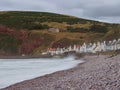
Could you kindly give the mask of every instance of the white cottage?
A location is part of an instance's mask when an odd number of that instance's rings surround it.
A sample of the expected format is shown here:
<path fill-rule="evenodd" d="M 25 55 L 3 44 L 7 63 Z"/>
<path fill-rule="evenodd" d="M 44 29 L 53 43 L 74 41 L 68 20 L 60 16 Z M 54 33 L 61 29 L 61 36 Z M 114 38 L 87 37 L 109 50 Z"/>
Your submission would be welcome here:
<path fill-rule="evenodd" d="M 111 46 L 111 50 L 116 50 L 117 49 L 116 46 L 116 42 L 118 41 L 114 40 L 113 39 Z"/>
<path fill-rule="evenodd" d="M 87 52 L 92 53 L 93 49 L 92 47 L 93 45 L 94 44 L 90 43 L 86 46 Z"/>
<path fill-rule="evenodd" d="M 80 53 L 80 48 L 81 46 L 80 45 L 76 45 L 76 50 L 74 50 L 78 53 Z"/>
<path fill-rule="evenodd" d="M 101 42 L 97 42 L 96 46 L 93 50 L 93 53 L 99 52 L 103 51 L 102 50 L 100 43 Z"/>
<path fill-rule="evenodd" d="M 71 44 L 68 48 L 68 51 L 72 51 L 72 47 Z"/>
<path fill-rule="evenodd" d="M 59 48 L 57 48 L 55 52 L 55 54 L 61 54 L 61 49 Z"/>
<path fill-rule="evenodd" d="M 82 52 L 85 53 L 87 52 L 86 43 L 83 43 L 82 48 Z"/>
<path fill-rule="evenodd" d="M 83 53 L 83 46 L 81 46 L 80 49 L 80 53 Z"/>
<path fill-rule="evenodd" d="M 106 50 L 108 51 L 112 50 L 111 45 L 112 47 L 112 41 L 109 41 L 107 44 Z"/>
<path fill-rule="evenodd" d="M 76 45 L 74 45 L 73 48 L 74 51 L 76 51 Z"/>
<path fill-rule="evenodd" d="M 106 51 L 106 46 L 107 48 L 106 43 L 106 41 L 102 41 L 104 42 L 101 42 L 101 47 L 103 51 Z"/>
<path fill-rule="evenodd" d="M 119 50 L 120 48 L 120 39 L 118 39 L 118 41 L 116 43 L 116 49 Z"/>
<path fill-rule="evenodd" d="M 92 53 L 95 53 L 94 49 L 95 49 L 97 45 L 95 44 L 97 43 L 93 43 L 92 48 L 91 46 L 92 50 Z"/>
<path fill-rule="evenodd" d="M 49 54 L 54 55 L 56 54 L 56 48 L 49 48 L 48 51 Z"/>
<path fill-rule="evenodd" d="M 63 48 L 60 48 L 60 54 L 61 54 L 65 53 L 63 52 Z"/>

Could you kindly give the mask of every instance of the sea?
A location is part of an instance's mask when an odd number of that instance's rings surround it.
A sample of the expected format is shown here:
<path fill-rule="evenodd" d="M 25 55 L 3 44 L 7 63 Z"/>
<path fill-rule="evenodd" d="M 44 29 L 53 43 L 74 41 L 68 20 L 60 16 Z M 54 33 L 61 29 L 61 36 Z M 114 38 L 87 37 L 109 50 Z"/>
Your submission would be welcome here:
<path fill-rule="evenodd" d="M 78 64 L 84 62 L 81 60 L 75 60 L 75 57 L 71 56 L 64 58 L 39 58 L 23 59 L 0 59 L 0 89 L 3 88 L 7 87 L 13 84 L 24 81 L 25 80 L 27 80 L 42 76 L 47 75 L 45 74 L 50 74 L 58 71 L 65 70 L 72 68 L 78 65 Z"/>

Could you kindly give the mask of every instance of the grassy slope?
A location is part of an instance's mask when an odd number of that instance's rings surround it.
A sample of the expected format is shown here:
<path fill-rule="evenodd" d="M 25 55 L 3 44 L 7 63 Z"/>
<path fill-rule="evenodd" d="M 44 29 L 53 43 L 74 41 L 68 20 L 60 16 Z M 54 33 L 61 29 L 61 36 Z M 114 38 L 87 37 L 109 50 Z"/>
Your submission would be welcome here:
<path fill-rule="evenodd" d="M 28 45 L 31 43 L 29 42 L 34 43 L 31 41 L 33 41 L 40 38 L 40 39 L 43 38 L 42 44 L 37 44 L 40 46 L 31 45 L 31 47 L 35 46 L 37 48 L 32 48 L 35 50 L 31 50 L 31 54 L 38 54 L 42 51 L 46 50 L 48 47 L 57 46 L 58 42 L 63 43 L 64 43 L 64 46 L 68 44 L 78 43 L 82 43 L 85 41 L 87 42 L 100 40 L 104 39 L 108 39 L 119 38 L 120 34 L 120 29 L 118 24 L 111 24 L 105 23 L 89 20 L 79 18 L 71 16 L 57 14 L 53 13 L 41 12 L 19 12 L 14 11 L 10 12 L 0 12 L 0 24 L 13 29 L 19 31 L 22 29 L 26 29 L 28 33 L 27 39 L 21 41 L 19 40 L 14 39 L 12 36 L 10 36 L 12 39 L 7 39 L 8 37 L 8 35 L 4 35 L 5 41 L 2 43 L 6 45 L 4 45 L 0 44 L 1 51 L 5 51 L 5 47 L 6 48 L 10 47 L 10 52 L 18 52 L 16 53 L 21 54 L 20 51 L 21 51 L 20 49 L 23 44 L 27 42 Z M 54 33 L 48 32 L 48 29 L 51 27 L 59 28 L 61 32 L 59 33 Z M 3 35 L 0 35 L 0 38 L 3 37 Z M 19 44 L 15 44 L 16 41 Z M 16 48 L 15 50 L 11 48 Z M 97 28 L 95 26 L 96 24 Z M 37 43 L 39 41 L 38 39 Z M 90 28 L 93 27 L 92 29 Z M 106 29 L 107 31 L 104 30 Z M 12 44 L 11 41 L 11 40 L 12 40 Z M 117 32 L 117 36 L 116 34 Z M 7 50 L 6 52 L 8 52 Z M 22 53 L 24 53 L 23 51 Z M 100 27 L 102 28 L 99 28 Z M 22 43 L 19 43 L 20 42 Z"/>
<path fill-rule="evenodd" d="M 0 12 L 0 24 L 2 24 L 13 28 L 20 29 L 30 29 L 30 27 L 36 25 L 36 26 L 42 24 L 43 26 L 43 24 L 54 27 L 58 27 L 60 28 L 61 26 L 65 28 L 62 29 L 64 29 L 67 27 L 65 26 L 80 27 L 87 28 L 91 25 L 94 24 L 98 24 L 105 25 L 107 27 L 111 27 L 112 24 L 105 23 L 89 20 L 83 19 L 75 17 L 64 15 L 57 14 L 53 13 L 41 12 L 22 12 L 13 11 L 9 12 Z"/>

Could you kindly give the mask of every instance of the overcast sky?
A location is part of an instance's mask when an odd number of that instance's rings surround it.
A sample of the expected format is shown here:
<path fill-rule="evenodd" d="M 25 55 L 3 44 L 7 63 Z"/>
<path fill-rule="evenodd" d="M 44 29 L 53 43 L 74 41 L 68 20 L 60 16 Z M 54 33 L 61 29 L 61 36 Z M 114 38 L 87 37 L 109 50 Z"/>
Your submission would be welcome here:
<path fill-rule="evenodd" d="M 0 0 L 0 11 L 5 11 L 3 10 L 7 11 L 20 10 L 29 11 L 27 10 L 32 11 L 36 11 L 51 12 L 64 14 L 76 16 L 82 18 L 86 18 L 96 20 L 108 22 L 115 23 L 120 23 L 120 0 Z"/>

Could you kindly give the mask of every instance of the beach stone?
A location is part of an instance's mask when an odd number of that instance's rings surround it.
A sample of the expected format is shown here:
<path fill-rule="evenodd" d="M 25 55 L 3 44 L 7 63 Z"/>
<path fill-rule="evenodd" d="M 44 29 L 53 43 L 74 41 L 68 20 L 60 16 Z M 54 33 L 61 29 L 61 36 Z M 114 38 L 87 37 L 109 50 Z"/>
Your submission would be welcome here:
<path fill-rule="evenodd" d="M 108 58 L 108 56 L 102 55 L 98 56 L 100 57 L 96 56 L 86 56 L 83 58 L 85 61 L 85 63 L 79 65 L 71 69 L 67 70 L 60 71 L 49 75 L 44 75 L 46 76 L 39 77 L 35 79 L 29 80 L 13 85 L 6 88 L 0 90 L 120 90 L 120 55 L 115 56 L 111 58 Z"/>

